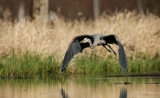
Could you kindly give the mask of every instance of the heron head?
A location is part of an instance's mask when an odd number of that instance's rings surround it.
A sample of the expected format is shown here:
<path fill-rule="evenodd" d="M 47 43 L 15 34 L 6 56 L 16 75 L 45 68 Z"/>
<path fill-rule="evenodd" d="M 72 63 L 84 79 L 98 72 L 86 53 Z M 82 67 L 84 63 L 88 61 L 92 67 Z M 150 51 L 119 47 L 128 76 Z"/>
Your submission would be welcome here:
<path fill-rule="evenodd" d="M 90 39 L 86 38 L 85 38 L 79 43 L 85 43 L 89 42 Z"/>

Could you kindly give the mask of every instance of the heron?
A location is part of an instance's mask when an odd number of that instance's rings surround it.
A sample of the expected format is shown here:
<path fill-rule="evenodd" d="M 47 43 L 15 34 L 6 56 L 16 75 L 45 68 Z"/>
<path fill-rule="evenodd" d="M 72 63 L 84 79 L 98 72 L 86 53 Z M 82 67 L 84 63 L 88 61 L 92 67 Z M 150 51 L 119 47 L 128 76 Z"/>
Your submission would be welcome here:
<path fill-rule="evenodd" d="M 99 34 L 94 34 L 92 35 L 81 35 L 74 37 L 72 41 L 70 43 L 67 50 L 66 51 L 65 55 L 59 70 L 60 70 L 61 74 L 63 72 L 68 65 L 68 64 L 75 55 L 82 52 L 84 49 L 90 47 L 92 49 L 93 49 L 97 46 L 102 46 L 109 52 L 113 52 L 116 56 L 116 53 L 109 44 L 116 44 L 118 47 L 118 58 L 122 73 L 123 72 L 125 72 L 127 68 L 127 64 L 126 55 L 122 44 L 119 38 L 114 34 L 107 35 Z M 107 45 L 108 47 L 108 48 L 106 47 Z"/>

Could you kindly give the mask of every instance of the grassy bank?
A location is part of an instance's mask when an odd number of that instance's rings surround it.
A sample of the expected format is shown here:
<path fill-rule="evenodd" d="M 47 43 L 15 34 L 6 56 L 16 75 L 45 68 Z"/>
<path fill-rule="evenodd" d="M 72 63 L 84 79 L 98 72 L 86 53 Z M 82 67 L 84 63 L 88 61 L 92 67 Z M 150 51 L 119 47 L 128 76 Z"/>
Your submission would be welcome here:
<path fill-rule="evenodd" d="M 93 53 L 89 54 L 84 56 L 78 57 L 74 60 L 74 64 L 72 64 L 70 68 L 68 68 L 69 71 L 73 73 L 93 74 L 122 74 L 119 64 L 118 59 L 113 56 L 114 55 L 109 55 L 109 56 L 105 58 L 101 57 L 100 56 Z M 135 57 L 131 56 L 127 58 L 128 64 L 128 69 L 126 73 L 127 74 L 132 74 L 153 73 L 160 72 L 160 55 L 158 54 L 153 57 L 148 57 L 144 54 L 138 53 Z"/>
<path fill-rule="evenodd" d="M 22 55 L 13 54 L 6 56 L 1 56 L 0 59 L 0 77 L 3 78 L 32 78 L 37 76 L 44 77 L 52 77 L 57 78 L 61 75 L 68 74 L 107 74 L 111 75 L 116 74 L 122 74 L 121 72 L 117 58 L 116 58 L 112 55 L 110 55 L 105 58 L 93 53 L 86 55 L 77 56 L 68 67 L 65 73 L 63 74 L 59 74 L 59 66 L 60 62 L 58 62 L 55 55 L 54 54 L 46 56 L 45 56 L 41 54 L 31 53 L 33 54 L 26 52 L 28 53 L 26 53 Z M 160 68 L 160 55 L 158 55 L 158 54 L 151 58 L 146 56 L 146 55 L 139 54 L 138 56 L 137 54 L 134 60 L 132 56 L 128 58 L 127 57 L 128 63 L 128 69 L 126 73 L 127 74 L 151 73 L 155 72 L 159 72 Z"/>
<path fill-rule="evenodd" d="M 58 63 L 55 58 L 54 54 L 46 56 L 42 55 L 43 54 L 31 53 L 33 54 L 26 52 L 25 54 L 21 55 L 15 54 L 11 54 L 7 56 L 1 56 L 0 59 L 0 77 L 5 78 L 31 78 L 37 76 L 54 76 L 58 75 Z"/>
<path fill-rule="evenodd" d="M 127 12 L 117 12 L 110 15 L 103 15 L 95 20 L 87 20 L 87 21 L 83 19 L 79 20 L 67 21 L 63 18 L 57 17 L 51 21 L 53 25 L 46 25 L 41 23 L 39 18 L 32 20 L 25 19 L 19 22 L 16 21 L 12 22 L 8 20 L 0 20 L 0 77 L 13 77 L 11 76 L 19 77 L 29 77 L 37 75 L 57 75 L 59 66 L 63 58 L 68 45 L 73 38 L 78 35 L 85 34 L 94 34 L 99 33 L 106 34 L 116 34 L 120 39 L 123 45 L 126 52 L 128 63 L 128 73 L 138 73 L 159 72 L 160 56 L 160 44 L 159 46 L 160 38 L 160 18 L 154 15 L 149 13 L 145 15 L 141 16 L 134 12 L 125 11 Z M 104 48 L 97 48 L 93 50 L 89 49 L 85 49 L 81 55 L 76 56 L 76 58 L 72 60 L 67 69 L 67 73 L 96 73 L 121 74 L 119 64 L 117 58 L 114 58 L 113 54 L 110 55 Z M 117 50 L 116 45 L 111 45 L 116 52 Z"/>

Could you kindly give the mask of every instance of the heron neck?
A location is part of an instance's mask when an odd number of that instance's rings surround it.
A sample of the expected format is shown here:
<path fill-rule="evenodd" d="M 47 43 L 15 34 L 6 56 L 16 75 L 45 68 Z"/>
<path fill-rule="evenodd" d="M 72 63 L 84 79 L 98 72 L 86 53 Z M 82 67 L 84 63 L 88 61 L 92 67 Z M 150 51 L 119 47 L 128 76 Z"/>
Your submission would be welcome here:
<path fill-rule="evenodd" d="M 88 42 L 90 46 L 91 49 L 95 48 L 95 47 L 92 43 L 90 39 Z"/>

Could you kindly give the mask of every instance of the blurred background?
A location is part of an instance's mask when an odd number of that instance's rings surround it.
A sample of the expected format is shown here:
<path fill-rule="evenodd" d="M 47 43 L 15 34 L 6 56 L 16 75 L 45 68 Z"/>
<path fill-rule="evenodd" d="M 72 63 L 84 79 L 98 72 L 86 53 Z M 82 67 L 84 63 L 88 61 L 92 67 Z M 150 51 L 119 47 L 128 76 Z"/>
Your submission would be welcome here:
<path fill-rule="evenodd" d="M 11 20 L 18 19 L 16 18 L 20 19 L 27 16 L 31 17 L 33 19 L 40 15 L 42 19 L 46 20 L 47 19 L 51 19 L 58 15 L 65 17 L 67 19 L 78 19 L 82 18 L 89 19 L 93 19 L 104 13 L 106 14 L 110 14 L 113 12 L 117 11 L 117 12 L 121 11 L 125 11 L 126 9 L 130 11 L 134 11 L 133 10 L 140 14 L 150 13 L 160 16 L 160 0 L 120 0 L 122 1 L 116 0 L 0 0 L 0 18 L 3 19 L 7 17 L 8 19 L 8 16 Z"/>

